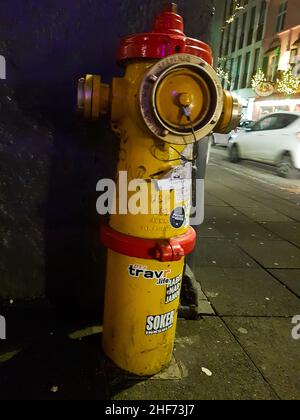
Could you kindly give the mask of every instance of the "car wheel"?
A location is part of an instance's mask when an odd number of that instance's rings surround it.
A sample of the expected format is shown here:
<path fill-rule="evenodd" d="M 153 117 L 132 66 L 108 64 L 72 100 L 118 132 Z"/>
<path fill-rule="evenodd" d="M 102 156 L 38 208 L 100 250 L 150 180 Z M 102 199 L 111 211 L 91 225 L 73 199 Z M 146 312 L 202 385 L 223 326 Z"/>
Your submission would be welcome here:
<path fill-rule="evenodd" d="M 239 150 L 237 145 L 235 143 L 234 145 L 230 147 L 229 152 L 229 158 L 230 162 L 234 163 L 238 163 L 240 160 Z"/>
<path fill-rule="evenodd" d="M 288 179 L 297 178 L 298 176 L 297 170 L 295 169 L 291 156 L 288 154 L 284 154 L 281 158 L 278 164 L 277 165 L 277 169 L 278 175 L 284 178 Z"/>

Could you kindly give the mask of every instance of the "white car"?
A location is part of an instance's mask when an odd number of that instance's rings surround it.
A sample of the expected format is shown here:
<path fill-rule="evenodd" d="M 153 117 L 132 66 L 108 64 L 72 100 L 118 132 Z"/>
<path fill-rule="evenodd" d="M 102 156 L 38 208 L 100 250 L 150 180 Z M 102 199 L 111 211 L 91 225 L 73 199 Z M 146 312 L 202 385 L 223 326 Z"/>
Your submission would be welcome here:
<path fill-rule="evenodd" d="M 231 161 L 235 163 L 242 159 L 252 160 L 277 166 L 278 175 L 287 178 L 298 178 L 300 167 L 300 113 L 292 112 L 280 112 L 267 115 L 254 123 L 244 131 L 239 133 L 236 137 L 231 139 L 229 143 L 229 157 Z"/>
<path fill-rule="evenodd" d="M 230 134 L 223 134 L 213 133 L 212 141 L 212 145 L 215 146 L 217 145 L 228 146 L 229 142 L 233 137 L 237 136 L 240 131 L 243 131 L 247 129 L 253 122 L 254 121 L 246 120 L 242 120 L 237 128 L 229 133 Z"/>

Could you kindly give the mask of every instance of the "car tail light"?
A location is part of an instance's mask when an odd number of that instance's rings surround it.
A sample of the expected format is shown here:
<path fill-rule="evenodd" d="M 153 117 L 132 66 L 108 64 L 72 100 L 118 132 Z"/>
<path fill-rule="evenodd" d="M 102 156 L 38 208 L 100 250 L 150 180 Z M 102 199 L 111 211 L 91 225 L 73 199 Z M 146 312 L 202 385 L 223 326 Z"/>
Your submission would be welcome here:
<path fill-rule="evenodd" d="M 300 139 L 300 132 L 296 133 L 296 136 L 299 141 Z"/>

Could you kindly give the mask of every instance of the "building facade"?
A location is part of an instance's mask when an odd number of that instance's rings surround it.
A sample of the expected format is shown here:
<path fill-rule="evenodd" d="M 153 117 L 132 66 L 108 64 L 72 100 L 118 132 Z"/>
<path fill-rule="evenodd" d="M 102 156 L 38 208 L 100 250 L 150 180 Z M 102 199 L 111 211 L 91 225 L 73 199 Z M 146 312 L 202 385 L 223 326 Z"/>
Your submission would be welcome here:
<path fill-rule="evenodd" d="M 268 11 L 265 28 L 265 34 L 263 42 L 263 49 L 264 55 L 262 67 L 268 81 L 275 83 L 280 74 L 292 67 L 294 76 L 300 76 L 300 0 L 268 0 Z M 279 111 L 300 111 L 300 92 L 288 97 L 281 94 L 275 91 L 270 97 L 264 98 L 256 98 L 253 117 L 258 118 L 267 113 Z"/>
<path fill-rule="evenodd" d="M 229 81 L 223 80 L 224 87 L 234 91 L 242 98 L 244 110 L 244 118 L 251 119 L 257 119 L 265 113 L 283 109 L 287 110 L 291 108 L 286 105 L 287 98 L 277 97 L 275 92 L 271 98 L 259 97 L 253 89 L 251 82 L 258 69 L 263 69 L 268 81 L 275 83 L 281 71 L 286 71 L 291 64 L 295 72 L 298 71 L 300 50 L 300 0 L 226 0 L 217 2 L 215 28 L 219 27 L 219 36 L 215 32 L 214 41 L 214 48 L 217 52 L 216 65 L 222 68 L 228 75 Z M 291 107 L 292 111 L 299 105 L 294 97 L 295 107 Z M 270 105 L 271 100 L 276 100 L 275 105 Z"/>

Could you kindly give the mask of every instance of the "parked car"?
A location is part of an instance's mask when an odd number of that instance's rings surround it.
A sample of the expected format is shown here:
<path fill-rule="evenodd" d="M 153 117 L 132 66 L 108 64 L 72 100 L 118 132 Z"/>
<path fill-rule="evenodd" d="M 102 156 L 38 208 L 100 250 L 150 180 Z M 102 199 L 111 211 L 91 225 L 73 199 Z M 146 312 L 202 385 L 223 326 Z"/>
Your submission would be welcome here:
<path fill-rule="evenodd" d="M 246 128 L 246 131 L 240 131 L 238 135 L 230 140 L 229 145 L 229 157 L 231 162 L 237 162 L 242 159 L 252 160 L 269 164 L 276 166 L 279 175 L 286 178 L 297 178 L 300 172 L 300 113 L 292 112 L 281 112 L 270 114 L 262 118 L 250 126 Z"/>
<path fill-rule="evenodd" d="M 243 131 L 252 124 L 253 124 L 253 121 L 249 120 L 242 120 L 237 128 L 229 133 L 230 134 L 223 134 L 213 133 L 212 144 L 214 146 L 219 145 L 228 146 L 230 139 L 237 136 L 237 134 L 241 131 Z"/>

